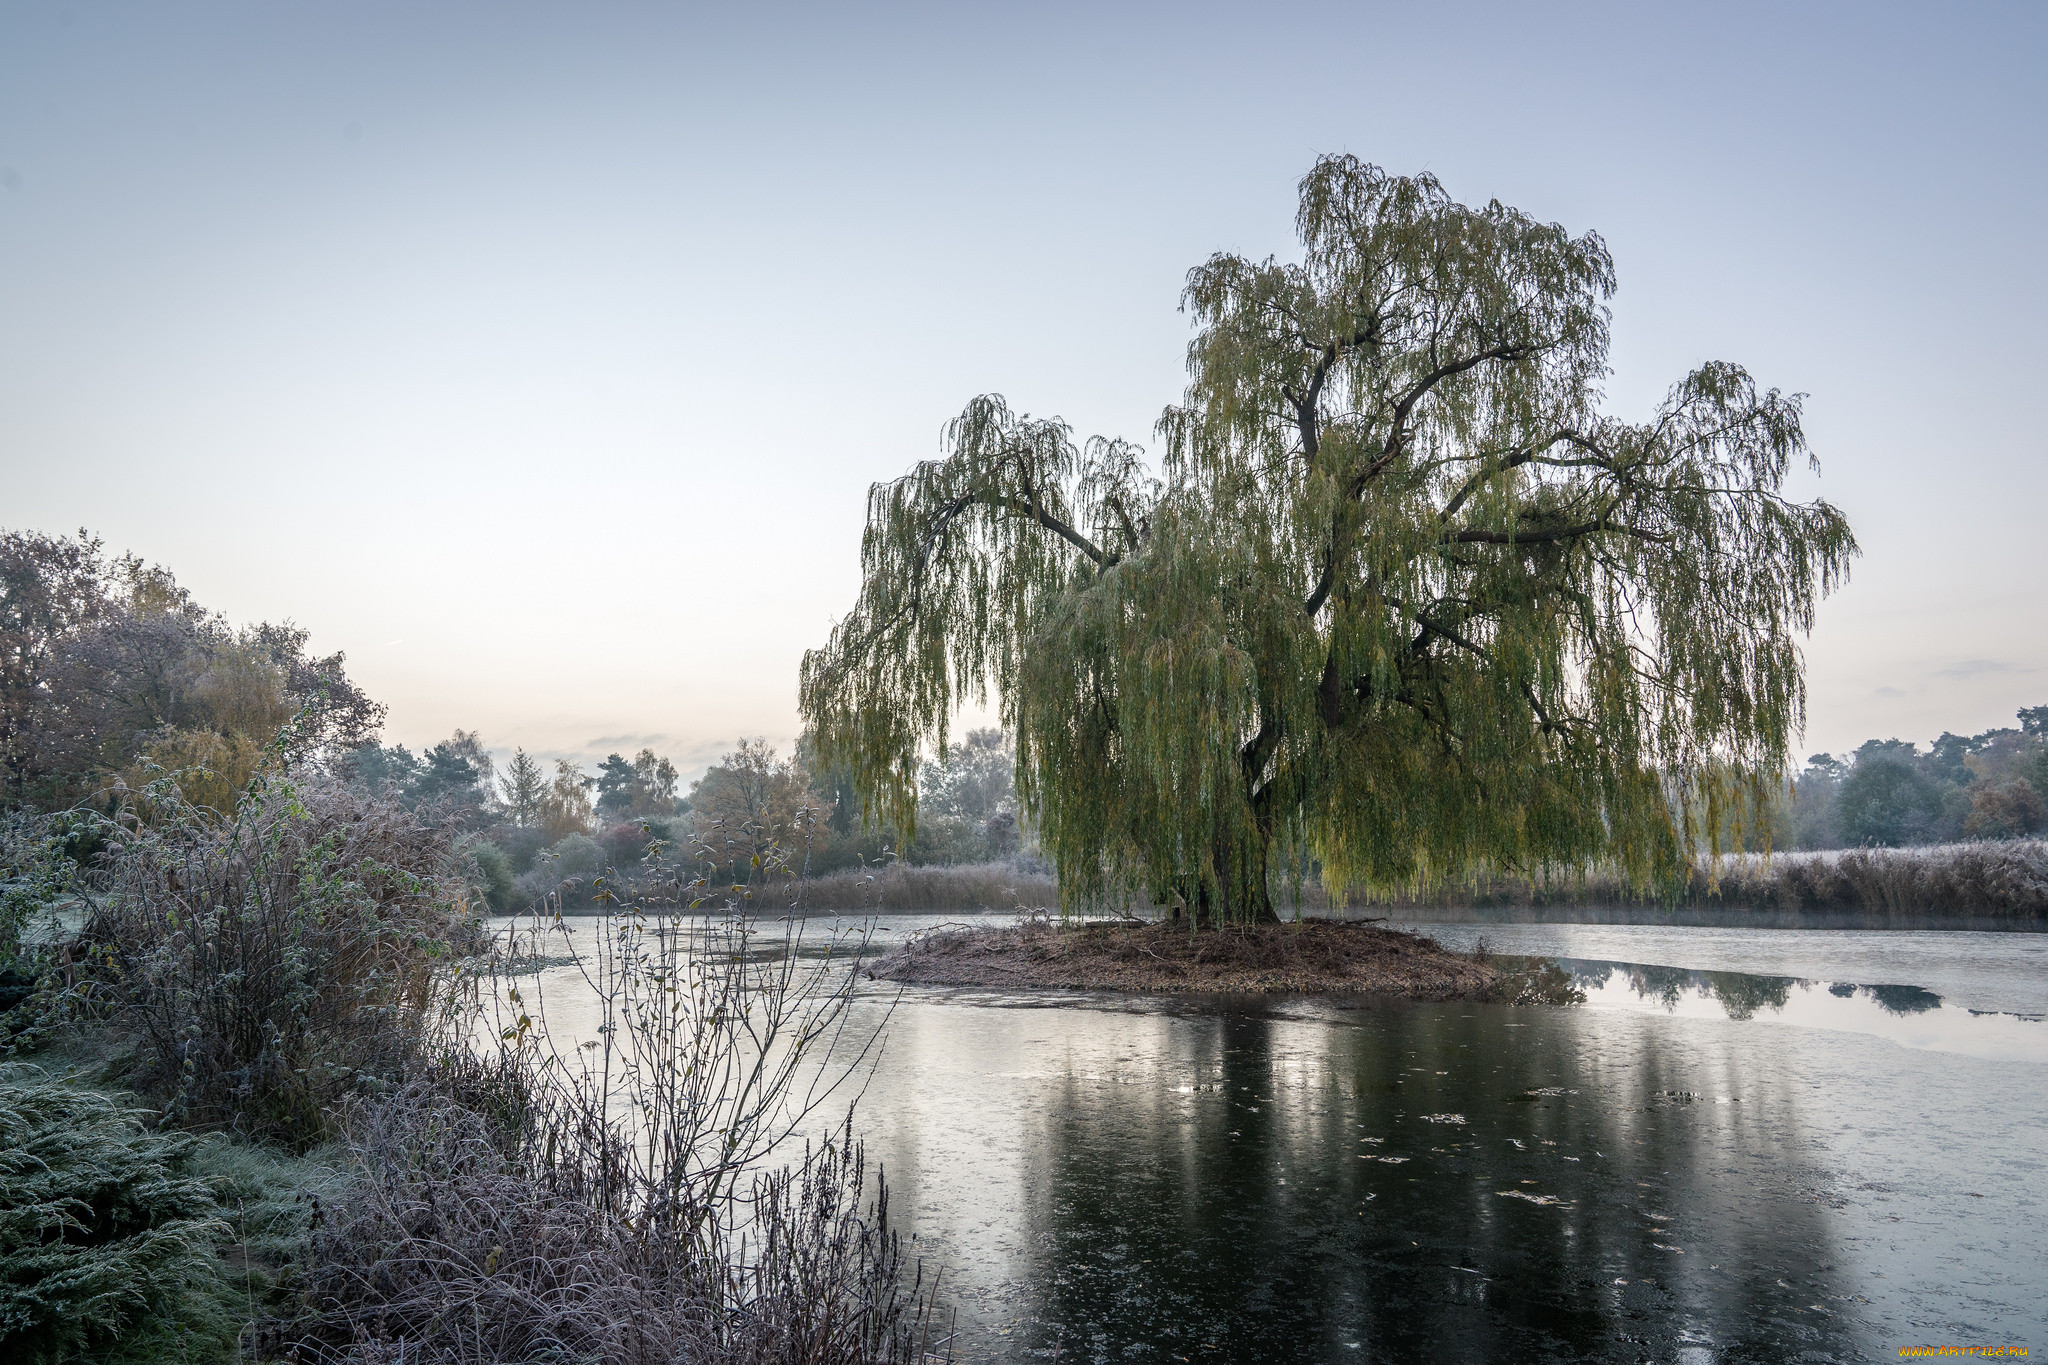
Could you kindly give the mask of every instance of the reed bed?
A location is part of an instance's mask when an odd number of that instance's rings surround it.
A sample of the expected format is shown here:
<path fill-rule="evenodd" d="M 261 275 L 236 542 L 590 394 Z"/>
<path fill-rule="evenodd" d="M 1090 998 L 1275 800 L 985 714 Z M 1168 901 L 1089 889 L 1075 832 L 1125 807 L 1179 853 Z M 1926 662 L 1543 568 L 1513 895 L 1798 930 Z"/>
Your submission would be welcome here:
<path fill-rule="evenodd" d="M 1634 887 L 1609 869 L 1551 877 L 1485 876 L 1415 894 L 1357 899 L 1357 903 L 1405 909 L 1515 907 L 1547 908 L 1621 907 L 1849 913 L 1878 917 L 1955 915 L 2023 923 L 2048 919 L 2048 841 L 2010 840 L 1902 848 L 1727 855 L 1695 865 L 1681 886 L 1663 889 Z M 1304 910 L 1328 908 L 1329 900 L 1312 886 L 1302 900 Z"/>
<path fill-rule="evenodd" d="M 1312 879 L 1298 892 L 1281 885 L 1274 897 L 1284 916 L 1352 907 L 1403 909 L 1685 909 L 1930 917 L 1950 915 L 2026 923 L 2048 918 L 2048 840 L 2007 839 L 1898 849 L 1834 849 L 1793 853 L 1731 853 L 1696 865 L 1678 886 L 1634 886 L 1612 868 L 1543 874 L 1486 874 L 1407 892 L 1332 896 Z M 949 911 L 1027 911 L 1060 905 L 1052 876 L 997 863 L 937 868 L 890 866 L 884 870 L 846 870 L 777 886 L 777 896 L 819 911 L 942 913 Z M 1119 908 L 1150 917 L 1149 906 Z"/>
<path fill-rule="evenodd" d="M 845 869 L 822 876 L 792 880 L 774 887 L 777 900 L 819 911 L 886 912 L 1008 911 L 1057 906 L 1058 892 L 1049 874 L 1038 871 L 1022 871 L 1006 861 L 971 864 L 916 866 L 895 863 L 879 869 Z"/>
<path fill-rule="evenodd" d="M 2048 918 L 2048 841 L 2014 839 L 1907 848 L 1727 855 L 1695 865 L 1678 887 L 1634 887 L 1611 868 L 1529 875 L 1487 874 L 1404 893 L 1332 897 L 1312 879 L 1297 893 L 1284 886 L 1275 889 L 1282 914 L 1328 912 L 1346 906 L 1409 909 L 1458 908 L 1627 908 L 1849 913 L 1881 917 L 1954 915 L 2028 922 Z M 1016 911 L 1058 905 L 1057 889 L 1048 875 L 1002 863 L 847 871 L 778 885 L 777 897 L 812 909 L 878 912 Z M 1156 910 L 1137 904 L 1119 908 L 1150 917 Z"/>

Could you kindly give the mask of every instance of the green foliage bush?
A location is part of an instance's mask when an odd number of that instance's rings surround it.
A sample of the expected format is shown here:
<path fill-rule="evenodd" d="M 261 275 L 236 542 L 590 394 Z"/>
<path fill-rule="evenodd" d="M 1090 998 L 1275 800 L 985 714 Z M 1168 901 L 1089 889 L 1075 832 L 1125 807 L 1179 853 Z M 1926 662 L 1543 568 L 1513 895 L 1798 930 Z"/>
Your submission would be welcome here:
<path fill-rule="evenodd" d="M 515 893 L 516 876 L 507 853 L 489 840 L 473 839 L 466 842 L 462 850 L 469 882 L 492 910 L 501 913 L 509 913 L 517 909 Z"/>
<path fill-rule="evenodd" d="M 587 881 L 597 875 L 605 864 L 605 851 L 593 837 L 582 834 L 570 834 L 557 842 L 552 849 L 554 874 L 563 878 L 581 878 Z"/>
<path fill-rule="evenodd" d="M 50 819 L 19 814 L 0 820 L 0 970 L 12 966 L 20 951 L 23 934 L 37 918 L 48 916 L 55 901 L 69 888 L 76 865 L 67 853 L 71 840 L 66 830 Z"/>
<path fill-rule="evenodd" d="M 1838 828 L 1844 841 L 1852 845 L 1895 846 L 1932 843 L 1936 838 L 1942 815 L 1942 793 L 1934 782 L 1904 762 L 1888 759 L 1859 761 L 1844 780 L 1836 800 Z"/>
<path fill-rule="evenodd" d="M 52 1079 L 38 1067 L 0 1066 L 0 1354 L 11 1360 L 54 1363 L 90 1352 L 101 1360 L 230 1359 L 240 1324 L 217 1245 L 230 1233 L 212 1186 L 193 1169 L 204 1139 L 187 1134 L 149 1133 L 111 1097 Z"/>

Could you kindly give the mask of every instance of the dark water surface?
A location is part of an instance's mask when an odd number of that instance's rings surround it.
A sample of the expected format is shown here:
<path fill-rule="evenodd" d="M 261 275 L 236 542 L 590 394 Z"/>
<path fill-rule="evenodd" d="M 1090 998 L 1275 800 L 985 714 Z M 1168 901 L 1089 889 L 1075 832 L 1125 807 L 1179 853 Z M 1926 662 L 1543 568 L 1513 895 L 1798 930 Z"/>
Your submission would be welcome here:
<path fill-rule="evenodd" d="M 2048 941 L 2020 935 L 1818 934 L 1790 943 L 1714 930 L 1552 926 L 1517 944 L 1496 928 L 1442 930 L 1447 941 L 1485 931 L 1498 949 L 1559 956 L 1590 997 L 1576 1008 L 1297 999 L 1171 1000 L 911 988 L 866 996 L 858 1007 L 888 1032 L 858 1114 L 870 1155 L 886 1165 L 895 1217 L 942 1280 L 961 1359 L 1002 1361 L 1561 1360 L 1707 1362 L 1896 1359 L 1901 1345 L 2048 1346 L 2048 1254 L 2041 1243 L 2048 1172 Z M 1981 960 L 1981 1001 L 1959 1003 L 1955 963 Z M 930 921 L 892 917 L 888 937 Z"/>

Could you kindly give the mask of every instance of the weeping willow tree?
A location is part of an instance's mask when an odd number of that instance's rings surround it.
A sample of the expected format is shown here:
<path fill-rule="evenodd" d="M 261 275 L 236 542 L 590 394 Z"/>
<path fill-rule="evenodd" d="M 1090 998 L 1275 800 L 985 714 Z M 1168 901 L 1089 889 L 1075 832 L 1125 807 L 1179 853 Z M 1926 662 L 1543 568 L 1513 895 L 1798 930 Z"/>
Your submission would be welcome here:
<path fill-rule="evenodd" d="M 1614 272 L 1605 244 L 1496 203 L 1472 209 L 1437 184 L 1335 156 L 1320 161 L 1300 185 L 1298 264 L 1218 255 L 1190 272 L 1183 305 L 1196 321 L 1185 401 L 1163 413 L 1156 475 L 1135 446 L 1014 412 L 997 396 L 977 397 L 945 430 L 944 455 L 870 491 L 859 601 L 802 667 L 801 708 L 824 761 L 848 774 L 871 811 L 913 830 L 919 747 L 944 743 L 950 714 L 993 693 L 1017 740 L 1017 782 L 1070 905 L 1138 891 L 1217 923 L 1270 918 L 1274 887 L 1312 865 L 1333 890 L 1414 886 L 1475 871 L 1620 867 L 1640 886 L 1678 874 L 1701 843 L 1755 827 L 1804 719 L 1800 635 L 1857 550 L 1845 517 L 1828 503 L 1790 501 L 1782 485 L 1805 448 L 1799 397 L 1761 388 L 1737 365 L 1708 363 L 1680 381 L 1646 423 L 1602 413 Z"/>

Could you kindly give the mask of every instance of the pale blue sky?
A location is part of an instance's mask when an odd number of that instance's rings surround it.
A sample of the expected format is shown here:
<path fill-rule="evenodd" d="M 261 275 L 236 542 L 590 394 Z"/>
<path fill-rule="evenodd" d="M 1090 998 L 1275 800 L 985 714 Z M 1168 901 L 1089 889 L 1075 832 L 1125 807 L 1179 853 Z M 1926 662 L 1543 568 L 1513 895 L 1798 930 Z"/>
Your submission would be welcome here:
<path fill-rule="evenodd" d="M 0 525 L 92 529 L 164 564 L 233 619 L 295 617 L 392 708 L 390 735 L 414 745 L 475 727 L 496 747 L 588 756 L 649 743 L 695 766 L 745 733 L 789 741 L 797 658 L 853 600 L 863 489 L 935 451 L 939 427 L 975 392 L 1140 440 L 1182 384 L 1181 276 L 1212 250 L 1290 254 L 1294 183 L 1318 152 L 1345 151 L 1607 237 L 1618 265 L 1612 406 L 1638 416 L 1697 361 L 1725 357 L 1809 398 L 1809 434 L 1867 552 L 1811 641 L 1812 749 L 2010 723 L 2014 707 L 2048 702 L 2048 492 L 2043 429 L 2048 11 L 2039 6 L 1188 6 L 78 5 L 0 4 Z"/>

